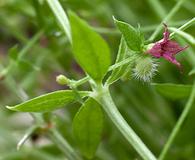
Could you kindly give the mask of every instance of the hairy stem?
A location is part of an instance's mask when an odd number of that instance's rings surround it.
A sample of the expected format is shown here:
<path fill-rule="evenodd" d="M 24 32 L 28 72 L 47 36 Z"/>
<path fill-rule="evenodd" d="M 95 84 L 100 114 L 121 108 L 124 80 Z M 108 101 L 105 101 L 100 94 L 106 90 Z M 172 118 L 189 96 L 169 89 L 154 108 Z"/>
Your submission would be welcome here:
<path fill-rule="evenodd" d="M 165 145 L 159 157 L 159 160 L 161 160 L 165 159 L 165 157 L 172 144 L 174 140 L 181 128 L 181 127 L 185 120 L 189 112 L 193 105 L 195 98 L 195 82 L 194 82 L 190 97 L 189 98 L 182 113 L 177 122 L 171 134 L 168 139 L 168 140 Z"/>
<path fill-rule="evenodd" d="M 96 93 L 97 93 L 94 97 L 102 106 L 105 111 L 108 115 L 111 120 L 122 134 L 126 139 L 135 149 L 144 160 L 156 160 L 155 156 L 152 153 L 146 146 L 142 141 L 136 134 L 133 130 L 128 124 L 122 116 L 115 105 L 110 95 L 108 87 L 104 87 L 100 85 L 96 88 Z"/>

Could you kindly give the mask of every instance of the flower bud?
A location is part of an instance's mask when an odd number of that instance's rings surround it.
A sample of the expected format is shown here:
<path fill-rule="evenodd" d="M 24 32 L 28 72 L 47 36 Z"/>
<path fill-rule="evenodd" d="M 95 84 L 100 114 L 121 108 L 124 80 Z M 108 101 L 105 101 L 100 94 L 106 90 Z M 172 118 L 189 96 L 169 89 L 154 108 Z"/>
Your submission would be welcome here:
<path fill-rule="evenodd" d="M 56 82 L 61 85 L 67 85 L 71 82 L 70 81 L 66 76 L 62 75 L 58 75 L 56 78 Z"/>
<path fill-rule="evenodd" d="M 157 71 L 157 66 L 158 66 L 156 62 L 153 58 L 149 57 L 141 57 L 137 59 L 135 63 L 135 67 L 133 69 L 133 75 L 135 78 L 145 82 L 147 82 L 151 81 L 152 77 L 154 76 L 156 71 Z"/>

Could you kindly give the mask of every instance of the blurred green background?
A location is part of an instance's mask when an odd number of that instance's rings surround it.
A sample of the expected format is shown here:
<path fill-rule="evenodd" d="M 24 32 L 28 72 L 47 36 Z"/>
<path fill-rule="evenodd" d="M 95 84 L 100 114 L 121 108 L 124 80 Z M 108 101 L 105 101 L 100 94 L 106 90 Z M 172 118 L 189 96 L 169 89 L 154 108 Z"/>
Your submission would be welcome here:
<path fill-rule="evenodd" d="M 65 157 L 52 142 L 45 136 L 34 135 L 22 148 L 20 151 L 16 151 L 16 145 L 26 130 L 34 122 L 28 113 L 16 113 L 7 110 L 4 106 L 19 103 L 30 98 L 52 91 L 67 88 L 58 85 L 55 80 L 57 74 L 64 74 L 68 77 L 75 79 L 83 78 L 84 74 L 76 63 L 73 58 L 70 44 L 58 24 L 53 14 L 47 4 L 44 0 L 0 0 L 0 70 L 1 68 L 0 84 L 0 160 L 32 160 L 36 159 L 41 160 L 61 160 Z M 154 88 L 149 84 L 130 79 L 130 74 L 127 80 L 117 82 L 111 87 L 112 95 L 121 113 L 155 155 L 159 154 L 182 110 L 187 99 L 182 99 L 176 100 L 164 97 L 158 94 Z M 129 23 L 136 27 L 139 23 L 147 39 L 175 4 L 178 0 L 166 0 L 158 1 L 161 5 L 158 7 L 155 0 L 59 0 L 65 10 L 70 9 L 77 13 L 94 27 L 107 41 L 111 50 L 113 62 L 116 56 L 120 39 L 120 35 L 113 23 L 112 16 Z M 97 152 L 95 159 L 100 160 L 122 160 L 141 159 L 130 145 L 126 141 L 116 129 L 110 121 L 105 116 L 105 125 L 102 140 Z M 159 71 L 152 81 L 156 83 L 168 83 L 191 84 L 194 77 L 189 77 L 188 73 L 195 65 L 195 59 L 194 46 L 190 44 L 190 48 L 177 56 L 183 67 L 184 72 L 182 75 L 175 66 L 163 60 L 159 61 Z M 178 135 L 168 154 L 167 159 L 174 160 L 195 160 L 195 108 L 193 108 L 184 125 Z M 56 122 L 60 131 L 69 142 L 76 148 L 77 148 L 72 135 L 72 120 L 80 105 L 74 104 L 55 112 L 56 116 Z M 195 0 L 187 0 L 180 9 L 170 21 L 168 25 L 172 27 L 178 27 L 193 18 L 195 14 Z M 185 31 L 195 37 L 194 25 Z M 186 45 L 188 42 L 176 36 L 182 46 Z M 161 33 L 156 40 L 162 38 Z M 82 86 L 86 89 L 89 86 Z"/>

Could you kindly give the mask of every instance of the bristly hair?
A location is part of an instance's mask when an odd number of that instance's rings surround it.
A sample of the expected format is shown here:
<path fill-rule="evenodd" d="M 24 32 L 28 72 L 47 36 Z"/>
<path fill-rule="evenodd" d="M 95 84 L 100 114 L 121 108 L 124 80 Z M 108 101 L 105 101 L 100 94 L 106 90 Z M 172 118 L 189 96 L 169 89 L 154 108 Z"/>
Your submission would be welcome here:
<path fill-rule="evenodd" d="M 137 63 L 133 69 L 133 76 L 134 78 L 144 82 L 150 82 L 158 70 L 157 71 L 158 64 L 157 60 L 153 59 L 155 58 L 146 57 L 145 58 L 141 58 Z"/>

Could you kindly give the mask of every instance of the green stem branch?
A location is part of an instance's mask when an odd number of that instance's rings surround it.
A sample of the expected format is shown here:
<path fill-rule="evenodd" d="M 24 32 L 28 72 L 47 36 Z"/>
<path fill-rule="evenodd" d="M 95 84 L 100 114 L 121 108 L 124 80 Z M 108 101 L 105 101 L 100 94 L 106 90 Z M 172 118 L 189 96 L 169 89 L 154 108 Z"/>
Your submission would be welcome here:
<path fill-rule="evenodd" d="M 131 56 L 127 58 L 117 63 L 116 63 L 113 65 L 109 67 L 108 71 L 111 71 L 126 64 L 129 63 L 130 63 L 135 60 L 132 56 Z"/>
<path fill-rule="evenodd" d="M 117 63 L 116 63 L 108 68 L 108 71 L 111 71 L 128 63 L 131 63 L 134 59 L 131 57 L 129 57 L 125 59 Z M 91 79 L 89 76 L 87 76 L 77 81 L 76 80 L 72 80 L 72 82 L 71 82 L 74 87 L 77 87 L 87 82 Z"/>
<path fill-rule="evenodd" d="M 142 141 L 136 134 L 133 130 L 128 124 L 122 116 L 115 105 L 110 95 L 108 87 L 106 87 L 98 86 L 96 91 L 97 95 L 94 97 L 102 106 L 105 111 L 108 115 L 109 117 L 122 134 L 126 139 L 135 149 L 144 160 L 156 160 L 155 156 L 152 153 L 146 146 Z"/>
<path fill-rule="evenodd" d="M 169 138 L 168 139 L 168 140 L 165 145 L 159 157 L 159 160 L 163 160 L 164 159 L 174 140 L 181 128 L 181 127 L 183 124 L 187 116 L 193 105 L 195 97 L 195 82 L 194 82 L 190 97 L 189 98 L 181 115 L 179 118 L 179 119 L 176 124 Z"/>

